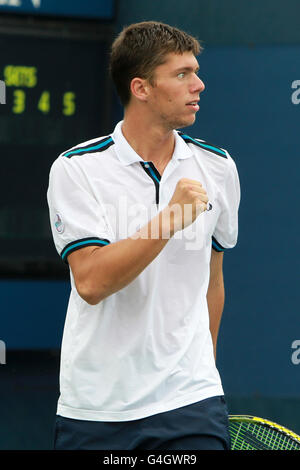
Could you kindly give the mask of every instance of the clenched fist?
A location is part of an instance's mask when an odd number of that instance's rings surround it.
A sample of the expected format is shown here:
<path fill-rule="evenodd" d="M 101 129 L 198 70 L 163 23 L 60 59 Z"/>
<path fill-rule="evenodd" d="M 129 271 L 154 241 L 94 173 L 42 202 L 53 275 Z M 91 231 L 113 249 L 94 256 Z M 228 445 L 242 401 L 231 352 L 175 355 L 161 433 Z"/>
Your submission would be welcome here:
<path fill-rule="evenodd" d="M 200 182 L 198 181 L 186 178 L 182 178 L 178 182 L 172 197 L 168 205 L 164 210 L 164 215 L 168 218 L 170 234 L 172 235 L 178 231 L 184 229 L 194 222 L 197 217 L 203 212 L 207 210 L 208 197 L 206 191 Z M 165 229 L 168 229 L 165 224 Z"/>

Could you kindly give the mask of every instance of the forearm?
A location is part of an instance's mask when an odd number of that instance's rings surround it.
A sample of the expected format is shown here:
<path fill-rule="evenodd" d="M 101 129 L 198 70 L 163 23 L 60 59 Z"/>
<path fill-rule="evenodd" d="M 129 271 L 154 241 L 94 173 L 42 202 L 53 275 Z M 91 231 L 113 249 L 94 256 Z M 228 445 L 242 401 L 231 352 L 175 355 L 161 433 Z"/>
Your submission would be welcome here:
<path fill-rule="evenodd" d="M 105 298 L 123 288 L 133 281 L 159 254 L 173 234 L 173 231 L 168 232 L 166 226 L 169 222 L 162 211 L 131 237 L 100 248 L 95 247 L 83 261 L 84 266 L 80 265 L 80 275 L 76 276 L 76 286 L 79 293 L 84 300 L 93 305 L 98 303 Z"/>
<path fill-rule="evenodd" d="M 200 182 L 182 178 L 178 182 L 169 204 L 148 223 L 133 236 L 121 241 L 102 247 L 87 247 L 69 254 L 68 260 L 73 274 L 76 287 L 79 294 L 84 300 L 93 305 L 98 303 L 110 295 L 125 287 L 131 282 L 152 262 L 165 246 L 174 233 L 190 225 L 207 207 L 208 197 Z M 185 207 L 192 208 L 185 214 Z"/>
<path fill-rule="evenodd" d="M 216 360 L 217 342 L 221 319 L 224 307 L 225 297 L 225 293 L 223 279 L 218 282 L 210 284 L 207 293 L 207 299 L 209 314 L 210 326 L 210 330 L 212 338 L 215 358 Z"/>

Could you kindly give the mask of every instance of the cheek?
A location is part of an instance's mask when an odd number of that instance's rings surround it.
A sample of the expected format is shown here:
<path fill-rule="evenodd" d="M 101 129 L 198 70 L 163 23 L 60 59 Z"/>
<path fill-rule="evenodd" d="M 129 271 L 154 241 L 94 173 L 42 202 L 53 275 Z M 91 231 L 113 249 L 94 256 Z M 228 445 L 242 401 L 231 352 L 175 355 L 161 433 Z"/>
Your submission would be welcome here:
<path fill-rule="evenodd" d="M 167 111 L 168 110 L 171 112 L 176 107 L 182 103 L 182 94 L 181 90 L 173 89 L 169 87 L 162 89 L 162 88 L 153 95 L 153 105 L 158 109 Z"/>
<path fill-rule="evenodd" d="M 175 89 L 177 90 L 172 90 L 172 92 L 168 94 L 168 102 L 177 105 L 182 105 L 182 104 L 184 100 L 185 93 L 180 89 Z"/>
<path fill-rule="evenodd" d="M 180 98 L 181 92 L 177 89 L 172 88 L 174 87 L 168 86 L 169 87 L 163 86 L 165 87 L 160 87 L 160 89 L 156 96 L 158 103 L 161 103 L 176 104 Z"/>
<path fill-rule="evenodd" d="M 169 93 L 165 95 L 165 98 L 168 103 L 171 104 L 177 105 L 181 103 L 182 100 L 181 95 L 180 93 L 174 93 L 174 92 L 171 94 Z"/>
<path fill-rule="evenodd" d="M 155 100 L 155 106 L 159 109 L 164 110 L 171 109 L 176 103 L 176 101 L 174 97 L 167 93 L 161 93 L 159 94 L 158 94 Z"/>

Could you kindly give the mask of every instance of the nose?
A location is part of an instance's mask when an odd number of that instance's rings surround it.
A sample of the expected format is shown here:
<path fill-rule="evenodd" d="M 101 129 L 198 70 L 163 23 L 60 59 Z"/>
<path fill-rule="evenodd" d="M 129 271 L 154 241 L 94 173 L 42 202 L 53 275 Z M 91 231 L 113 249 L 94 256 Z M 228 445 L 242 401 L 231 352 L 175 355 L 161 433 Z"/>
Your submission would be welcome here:
<path fill-rule="evenodd" d="M 194 79 L 192 87 L 192 91 L 194 92 L 198 92 L 200 93 L 204 91 L 205 89 L 205 85 L 203 81 L 201 80 L 197 74 L 195 74 L 194 77 Z"/>

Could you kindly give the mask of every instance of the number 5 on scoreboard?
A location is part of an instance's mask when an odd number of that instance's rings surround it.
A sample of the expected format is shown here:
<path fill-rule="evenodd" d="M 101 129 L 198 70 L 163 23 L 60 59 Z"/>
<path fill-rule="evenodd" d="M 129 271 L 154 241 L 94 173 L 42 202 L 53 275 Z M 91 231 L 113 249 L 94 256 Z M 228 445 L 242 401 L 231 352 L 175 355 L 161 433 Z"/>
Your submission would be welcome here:
<path fill-rule="evenodd" d="M 75 98 L 76 97 L 75 93 L 71 92 L 65 92 L 63 96 L 63 114 L 67 116 L 70 116 L 74 114 L 76 109 Z"/>

